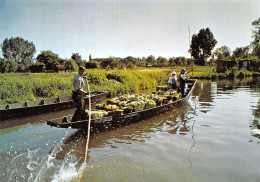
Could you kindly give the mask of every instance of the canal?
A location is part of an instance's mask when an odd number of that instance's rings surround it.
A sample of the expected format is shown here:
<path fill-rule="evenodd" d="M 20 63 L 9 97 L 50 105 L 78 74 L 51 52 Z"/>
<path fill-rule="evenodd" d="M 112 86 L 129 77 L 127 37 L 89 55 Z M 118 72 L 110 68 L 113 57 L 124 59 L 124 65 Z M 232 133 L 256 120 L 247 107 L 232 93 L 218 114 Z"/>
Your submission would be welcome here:
<path fill-rule="evenodd" d="M 74 109 L 47 114 L 16 119 L 0 123 L 0 181 L 87 181 L 110 182 L 132 181 L 207 182 L 213 182 L 226 181 L 231 182 L 260 181 L 259 165 L 260 157 L 260 130 L 257 129 L 260 122 L 260 80 L 245 80 L 226 81 L 228 80 L 216 81 L 199 80 L 188 103 L 177 109 L 131 125 L 92 135 L 90 140 L 87 166 L 81 166 L 84 160 L 86 139 L 85 134 L 73 129 L 67 129 L 51 128 L 46 124 L 46 120 L 62 117 L 73 113 Z"/>

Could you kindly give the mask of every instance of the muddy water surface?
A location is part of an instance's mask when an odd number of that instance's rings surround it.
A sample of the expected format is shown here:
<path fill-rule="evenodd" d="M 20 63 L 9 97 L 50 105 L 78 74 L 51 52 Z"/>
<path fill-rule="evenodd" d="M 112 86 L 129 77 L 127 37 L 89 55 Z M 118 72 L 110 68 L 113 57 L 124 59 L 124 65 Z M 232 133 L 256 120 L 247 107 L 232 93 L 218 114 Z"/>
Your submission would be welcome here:
<path fill-rule="evenodd" d="M 257 128 L 257 124 L 260 120 L 259 81 L 238 80 L 234 82 L 228 81 L 198 81 L 195 89 L 188 103 L 177 109 L 128 126 L 93 135 L 90 139 L 88 159 L 88 165 L 82 169 L 82 163 L 84 159 L 86 138 L 85 134 L 73 129 L 64 129 L 52 128 L 47 125 L 45 120 L 73 113 L 73 109 L 50 114 L 19 119 L 0 123 L 0 181 L 107 181 L 174 181 L 179 182 L 194 181 L 213 182 L 226 181 L 230 182 L 247 181 L 260 181 L 259 165 L 260 157 L 260 132 Z"/>

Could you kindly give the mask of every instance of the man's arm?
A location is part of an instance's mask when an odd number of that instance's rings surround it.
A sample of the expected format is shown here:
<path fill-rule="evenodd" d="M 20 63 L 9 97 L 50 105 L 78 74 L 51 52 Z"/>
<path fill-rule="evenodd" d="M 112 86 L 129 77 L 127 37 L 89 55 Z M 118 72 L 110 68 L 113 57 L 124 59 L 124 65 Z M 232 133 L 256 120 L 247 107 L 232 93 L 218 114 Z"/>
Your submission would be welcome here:
<path fill-rule="evenodd" d="M 82 94 L 87 95 L 92 92 L 87 92 L 82 89 L 77 90 Z"/>

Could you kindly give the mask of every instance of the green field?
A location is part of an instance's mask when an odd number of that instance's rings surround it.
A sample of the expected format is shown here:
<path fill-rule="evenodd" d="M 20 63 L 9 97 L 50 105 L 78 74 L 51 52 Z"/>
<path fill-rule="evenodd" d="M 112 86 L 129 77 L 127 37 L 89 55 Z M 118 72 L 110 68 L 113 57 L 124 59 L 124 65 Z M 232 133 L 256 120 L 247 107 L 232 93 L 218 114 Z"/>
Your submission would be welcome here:
<path fill-rule="evenodd" d="M 72 80 L 76 72 L 72 73 L 10 73 L 0 74 L 0 104 L 6 104 L 29 101 L 42 99 L 43 98 L 47 98 L 60 96 L 71 95 L 72 87 Z M 90 85 L 90 89 L 92 92 L 97 91 L 110 90 L 111 95 L 115 95 L 124 93 L 135 92 L 146 89 L 155 89 L 155 86 L 167 84 L 168 78 L 171 72 L 175 71 L 179 74 L 182 67 L 177 67 L 175 68 L 167 68 L 161 69 L 157 68 L 126 70 L 108 70 L 98 69 L 86 70 L 85 73 L 88 77 Z M 244 72 L 233 70 L 220 74 L 215 72 L 213 67 L 194 67 L 193 72 L 191 72 L 187 75 L 195 78 L 210 79 L 231 77 L 244 76 L 252 76 L 252 72 Z M 187 71 L 191 71 L 191 67 L 186 67 Z"/>

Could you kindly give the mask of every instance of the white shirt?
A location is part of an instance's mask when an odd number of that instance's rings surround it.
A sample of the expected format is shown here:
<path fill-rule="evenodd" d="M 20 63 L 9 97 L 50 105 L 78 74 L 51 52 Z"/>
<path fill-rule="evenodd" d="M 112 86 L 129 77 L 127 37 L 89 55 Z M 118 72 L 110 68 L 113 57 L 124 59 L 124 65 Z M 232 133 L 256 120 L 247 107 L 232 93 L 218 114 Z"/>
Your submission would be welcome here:
<path fill-rule="evenodd" d="M 180 77 L 184 80 L 186 80 L 187 79 L 186 74 L 187 76 L 187 72 L 185 72 L 185 73 L 180 75 Z"/>
<path fill-rule="evenodd" d="M 171 77 L 169 77 L 168 83 L 172 84 L 176 82 L 177 82 L 177 78 L 175 77 L 174 79 L 171 75 Z"/>
<path fill-rule="evenodd" d="M 76 93 L 79 89 L 83 89 L 84 87 L 84 79 L 78 74 L 76 74 L 73 80 L 74 93 L 75 91 Z"/>

